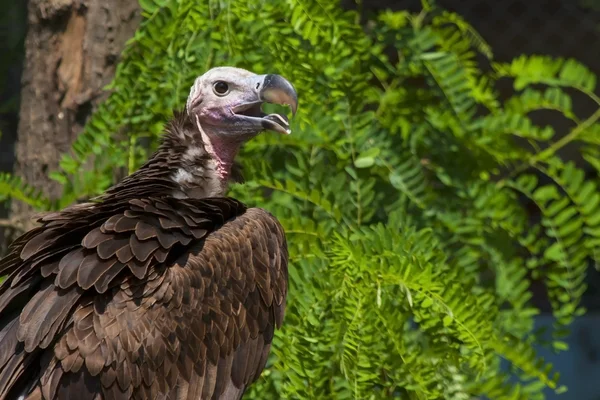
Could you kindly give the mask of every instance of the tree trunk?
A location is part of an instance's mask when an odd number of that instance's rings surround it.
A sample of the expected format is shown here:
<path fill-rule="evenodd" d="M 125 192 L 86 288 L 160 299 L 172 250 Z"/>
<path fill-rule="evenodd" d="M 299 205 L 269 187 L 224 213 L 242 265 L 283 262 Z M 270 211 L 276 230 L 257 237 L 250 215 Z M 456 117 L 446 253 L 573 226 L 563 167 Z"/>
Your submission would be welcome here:
<path fill-rule="evenodd" d="M 137 0 L 30 0 L 28 10 L 28 31 L 25 42 L 25 66 L 23 70 L 20 113 L 14 173 L 53 198 L 57 198 L 61 193 L 60 185 L 47 177 L 50 171 L 57 169 L 61 154 L 66 152 L 99 102 L 107 96 L 101 89 L 113 79 L 117 61 L 126 41 L 132 37 L 140 21 L 140 14 Z M 29 229 L 33 224 L 30 218 L 34 212 L 30 207 L 15 201 L 12 207 L 12 220 L 19 221 L 24 229 Z"/>

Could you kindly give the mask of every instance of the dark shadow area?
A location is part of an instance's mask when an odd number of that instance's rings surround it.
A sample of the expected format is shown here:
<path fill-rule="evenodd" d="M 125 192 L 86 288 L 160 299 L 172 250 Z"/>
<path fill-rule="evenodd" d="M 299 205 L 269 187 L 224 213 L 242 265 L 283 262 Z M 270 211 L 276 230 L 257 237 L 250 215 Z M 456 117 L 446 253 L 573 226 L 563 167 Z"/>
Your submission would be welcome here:
<path fill-rule="evenodd" d="M 0 49 L 0 173 L 12 171 L 14 160 L 14 145 L 17 134 L 21 80 L 24 56 L 24 42 L 27 25 L 27 1 L 0 0 Z M 6 218 L 8 214 L 8 203 L 0 204 L 0 220 Z M 5 229 L 0 224 L 0 245 L 5 242 L 4 237 Z M 1 246 L 0 254 L 3 253 Z"/>

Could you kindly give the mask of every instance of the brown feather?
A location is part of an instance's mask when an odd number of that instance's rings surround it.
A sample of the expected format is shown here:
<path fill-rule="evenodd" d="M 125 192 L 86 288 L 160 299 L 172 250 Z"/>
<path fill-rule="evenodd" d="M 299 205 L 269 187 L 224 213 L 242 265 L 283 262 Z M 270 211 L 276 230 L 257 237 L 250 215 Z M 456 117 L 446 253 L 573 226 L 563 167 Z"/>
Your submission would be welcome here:
<path fill-rule="evenodd" d="M 86 290 L 90 288 L 96 284 L 101 277 L 106 276 L 107 271 L 108 271 L 119 261 L 115 258 L 104 260 L 96 260 L 96 263 L 94 265 L 87 268 L 79 268 L 77 276 L 77 282 L 80 287 Z M 92 258 L 96 255 L 93 254 L 88 257 Z"/>
<path fill-rule="evenodd" d="M 135 233 L 138 239 L 142 241 L 152 238 L 156 237 L 157 235 L 157 231 L 155 227 L 149 224 L 142 220 L 143 221 L 138 221 L 135 228 Z"/>
<path fill-rule="evenodd" d="M 88 254 L 86 257 L 83 249 L 78 249 L 73 251 L 63 258 L 58 266 L 59 272 L 55 280 L 56 285 L 64 289 L 71 286 L 76 282 L 79 269 L 83 266 L 84 268 L 96 259 L 95 254 Z"/>
<path fill-rule="evenodd" d="M 124 215 L 120 214 L 115 214 L 110 217 L 104 224 L 100 227 L 101 231 L 106 233 L 109 232 L 113 232 L 115 231 L 115 227 L 118 221 L 123 218 L 127 218 Z"/>
<path fill-rule="evenodd" d="M 35 236 L 24 245 L 21 250 L 20 255 L 21 259 L 27 260 L 39 252 L 43 249 L 48 247 L 52 244 L 53 240 L 56 236 L 56 232 L 50 229 L 42 232 L 40 234 Z"/>
<path fill-rule="evenodd" d="M 5 365 L 11 358 L 15 356 L 16 350 L 19 346 L 19 342 L 17 338 L 17 334 L 19 326 L 18 321 L 18 316 L 8 316 L 7 321 L 5 323 L 0 332 L 0 370 L 6 369 Z"/>
<path fill-rule="evenodd" d="M 43 278 L 46 278 L 52 275 L 58 274 L 60 262 L 62 258 L 61 259 L 50 262 L 47 263 L 42 265 L 40 269 L 40 272 Z"/>
<path fill-rule="evenodd" d="M 113 236 L 112 240 L 101 243 L 97 248 L 97 253 L 99 257 L 105 260 L 113 256 L 120 250 L 124 247 L 129 245 L 130 239 L 130 235 L 124 236 L 119 235 L 118 237 Z"/>
<path fill-rule="evenodd" d="M 101 294 L 106 292 L 114 279 L 125 267 L 125 264 L 121 263 L 122 262 L 117 262 L 110 267 L 105 273 L 98 278 L 94 284 L 95 289 Z"/>
<path fill-rule="evenodd" d="M 135 230 L 138 220 L 137 218 L 128 216 L 128 212 L 126 209 L 125 213 L 125 217 L 122 218 L 118 220 L 115 224 L 113 228 L 114 231 L 118 233 L 123 233 Z"/>
<path fill-rule="evenodd" d="M 109 234 L 103 233 L 100 227 L 98 227 L 89 232 L 83 239 L 81 243 L 83 247 L 90 249 L 94 248 L 103 243 L 109 241 L 113 240 L 113 236 Z"/>
<path fill-rule="evenodd" d="M 27 305 L 21 314 L 19 330 L 16 337 L 25 344 L 25 350 L 30 353 L 38 346 L 42 348 L 41 343 L 45 336 L 51 329 L 55 323 L 59 323 L 64 319 L 81 295 L 78 290 L 71 290 L 67 291 L 61 290 L 52 285 L 48 285 L 45 289 L 37 293 Z"/>
<path fill-rule="evenodd" d="M 149 258 L 152 253 L 158 249 L 159 245 L 158 241 L 150 239 L 149 240 L 141 241 L 134 235 L 130 235 L 129 245 L 133 254 L 139 262 L 145 262 Z"/>

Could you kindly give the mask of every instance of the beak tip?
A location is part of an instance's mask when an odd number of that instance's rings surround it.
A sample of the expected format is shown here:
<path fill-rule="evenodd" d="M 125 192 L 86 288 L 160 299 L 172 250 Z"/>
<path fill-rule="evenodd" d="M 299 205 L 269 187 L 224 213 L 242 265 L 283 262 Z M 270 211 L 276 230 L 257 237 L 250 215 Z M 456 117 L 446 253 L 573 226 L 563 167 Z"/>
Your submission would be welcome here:
<path fill-rule="evenodd" d="M 264 76 L 260 96 L 265 100 L 272 103 L 286 105 L 290 107 L 293 116 L 295 116 L 298 108 L 298 99 L 296 90 L 292 84 L 280 75 L 270 74 Z"/>

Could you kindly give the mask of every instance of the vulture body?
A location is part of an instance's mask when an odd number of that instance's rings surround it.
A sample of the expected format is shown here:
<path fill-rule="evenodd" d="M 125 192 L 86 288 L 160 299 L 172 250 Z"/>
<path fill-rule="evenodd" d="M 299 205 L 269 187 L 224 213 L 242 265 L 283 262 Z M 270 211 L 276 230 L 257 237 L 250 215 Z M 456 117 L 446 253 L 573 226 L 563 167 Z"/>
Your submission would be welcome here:
<path fill-rule="evenodd" d="M 0 261 L 0 274 L 8 277 L 0 287 L 0 400 L 67 399 L 115 400 L 126 399 L 240 399 L 249 384 L 257 379 L 265 366 L 276 326 L 282 325 L 287 291 L 287 248 L 283 228 L 273 216 L 260 208 L 249 208 L 235 199 L 224 197 L 233 159 L 240 145 L 265 129 L 289 134 L 289 126 L 284 116 L 262 114 L 259 104 L 265 101 L 289 104 L 294 112 L 298 100 L 291 84 L 276 75 L 257 75 L 231 67 L 213 68 L 194 82 L 186 109 L 171 121 L 159 150 L 141 168 L 92 202 L 74 205 L 42 217 L 38 226 L 13 242 L 6 257 Z"/>

